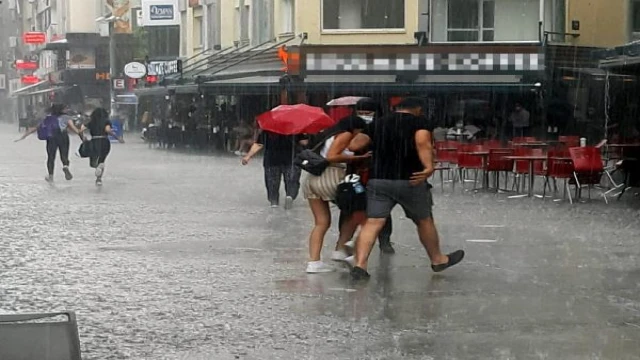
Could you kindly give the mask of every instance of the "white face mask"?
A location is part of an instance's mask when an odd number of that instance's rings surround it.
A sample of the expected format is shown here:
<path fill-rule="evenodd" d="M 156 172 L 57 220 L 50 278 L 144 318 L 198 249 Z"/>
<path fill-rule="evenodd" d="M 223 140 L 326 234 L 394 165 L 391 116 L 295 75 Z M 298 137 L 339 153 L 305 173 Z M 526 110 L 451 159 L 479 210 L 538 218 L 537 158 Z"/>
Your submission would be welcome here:
<path fill-rule="evenodd" d="M 359 117 L 363 119 L 367 124 L 371 123 L 374 119 L 374 117 L 369 115 L 360 115 Z"/>

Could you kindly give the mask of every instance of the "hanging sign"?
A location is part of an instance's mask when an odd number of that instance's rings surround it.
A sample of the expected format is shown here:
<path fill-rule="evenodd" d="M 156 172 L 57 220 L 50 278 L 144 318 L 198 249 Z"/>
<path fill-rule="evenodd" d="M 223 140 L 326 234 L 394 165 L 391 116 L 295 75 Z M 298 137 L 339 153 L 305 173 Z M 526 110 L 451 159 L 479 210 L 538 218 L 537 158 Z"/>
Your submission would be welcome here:
<path fill-rule="evenodd" d="M 21 82 L 24 84 L 35 84 L 39 82 L 40 82 L 40 80 L 37 76 L 31 75 L 25 75 L 21 77 Z"/>
<path fill-rule="evenodd" d="M 44 44 L 46 41 L 46 34 L 43 32 L 25 32 L 23 35 L 23 42 L 26 44 Z"/>
<path fill-rule="evenodd" d="M 127 64 L 126 64 L 124 68 L 124 74 L 129 77 L 133 79 L 139 79 L 144 77 L 147 73 L 147 69 L 145 65 L 141 63 L 137 62 L 132 62 Z"/>

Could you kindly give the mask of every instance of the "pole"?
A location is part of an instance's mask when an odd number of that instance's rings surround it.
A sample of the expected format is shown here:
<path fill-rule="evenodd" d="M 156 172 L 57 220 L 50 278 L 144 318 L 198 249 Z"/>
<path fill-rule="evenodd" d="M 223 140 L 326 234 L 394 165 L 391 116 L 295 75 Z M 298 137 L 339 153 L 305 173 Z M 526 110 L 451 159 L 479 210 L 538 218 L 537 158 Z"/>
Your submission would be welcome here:
<path fill-rule="evenodd" d="M 114 22 L 109 22 L 109 62 L 110 70 L 109 68 L 110 98 L 110 114 L 112 118 L 115 114 L 116 104 L 114 84 L 114 80 L 116 76 L 115 66 L 116 58 L 115 29 Z"/>

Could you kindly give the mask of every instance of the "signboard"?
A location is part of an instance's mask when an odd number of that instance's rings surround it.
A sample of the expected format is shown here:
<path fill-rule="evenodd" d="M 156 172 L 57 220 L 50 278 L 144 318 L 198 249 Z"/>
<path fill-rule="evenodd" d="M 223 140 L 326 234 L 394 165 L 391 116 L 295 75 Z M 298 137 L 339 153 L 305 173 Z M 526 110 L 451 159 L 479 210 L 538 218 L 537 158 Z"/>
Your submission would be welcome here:
<path fill-rule="evenodd" d="M 96 72 L 95 75 L 95 79 L 98 81 L 106 81 L 110 79 L 110 74 L 107 72 Z"/>
<path fill-rule="evenodd" d="M 145 65 L 141 63 L 137 62 L 132 62 L 127 64 L 126 64 L 124 68 L 124 74 L 129 77 L 133 79 L 139 79 L 143 77 L 147 74 L 147 69 Z"/>
<path fill-rule="evenodd" d="M 44 44 L 46 41 L 46 34 L 43 32 L 25 32 L 23 35 L 23 42 L 26 44 Z"/>
<path fill-rule="evenodd" d="M 142 0 L 142 22 L 145 27 L 150 26 L 161 26 L 180 25 L 180 13 L 178 5 L 178 0 Z"/>
<path fill-rule="evenodd" d="M 73 48 L 68 51 L 68 69 L 95 69 L 95 61 L 96 63 L 95 54 L 95 49 L 91 48 Z"/>
<path fill-rule="evenodd" d="M 114 32 L 118 34 L 132 34 L 131 19 L 131 0 L 106 0 L 106 4 L 109 12 L 118 18 L 114 23 Z"/>
<path fill-rule="evenodd" d="M 164 76 L 174 74 L 182 73 L 182 60 L 174 60 L 170 61 L 152 61 L 148 63 L 147 70 L 148 75 L 155 76 Z"/>
<path fill-rule="evenodd" d="M 31 75 L 25 75 L 21 77 L 21 82 L 24 84 L 35 84 L 39 82 L 40 82 L 40 80 L 37 76 Z"/>
<path fill-rule="evenodd" d="M 40 67 L 39 66 L 38 62 L 33 61 L 21 60 L 16 60 L 15 63 L 15 69 L 18 70 L 36 70 Z"/>
<path fill-rule="evenodd" d="M 125 89 L 125 80 L 123 79 L 114 79 L 113 81 L 113 85 L 114 89 L 121 90 Z"/>

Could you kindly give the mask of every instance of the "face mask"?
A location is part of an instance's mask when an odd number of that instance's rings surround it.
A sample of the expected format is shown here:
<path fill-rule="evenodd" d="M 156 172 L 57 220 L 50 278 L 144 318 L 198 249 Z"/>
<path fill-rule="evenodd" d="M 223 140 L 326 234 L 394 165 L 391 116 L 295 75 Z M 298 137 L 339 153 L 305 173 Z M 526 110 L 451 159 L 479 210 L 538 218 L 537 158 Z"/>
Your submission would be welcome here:
<path fill-rule="evenodd" d="M 372 122 L 374 118 L 373 116 L 367 115 L 360 115 L 360 119 L 361 118 L 368 124 Z"/>

